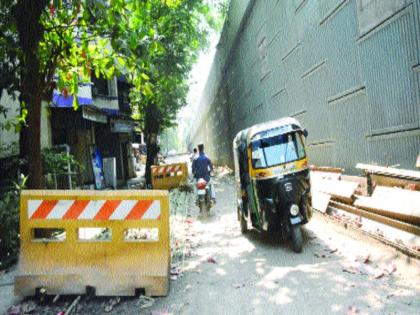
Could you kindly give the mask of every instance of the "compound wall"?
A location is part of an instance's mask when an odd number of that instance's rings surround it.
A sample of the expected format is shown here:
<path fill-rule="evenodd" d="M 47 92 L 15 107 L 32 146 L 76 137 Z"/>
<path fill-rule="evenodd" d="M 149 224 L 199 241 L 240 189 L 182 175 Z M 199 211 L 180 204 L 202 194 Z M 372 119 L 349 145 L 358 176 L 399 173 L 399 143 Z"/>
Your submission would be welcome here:
<path fill-rule="evenodd" d="M 190 138 L 192 143 L 204 142 L 208 145 L 206 150 L 216 163 L 232 165 L 231 142 L 238 131 L 256 123 L 287 116 L 293 116 L 300 120 L 310 133 L 307 141 L 309 158 L 312 164 L 344 167 L 350 174 L 355 172 L 354 166 L 359 162 L 386 164 L 399 164 L 405 168 L 413 169 L 420 150 L 420 0 L 232 0 L 213 64 L 199 109 L 199 127 L 191 131 Z"/>

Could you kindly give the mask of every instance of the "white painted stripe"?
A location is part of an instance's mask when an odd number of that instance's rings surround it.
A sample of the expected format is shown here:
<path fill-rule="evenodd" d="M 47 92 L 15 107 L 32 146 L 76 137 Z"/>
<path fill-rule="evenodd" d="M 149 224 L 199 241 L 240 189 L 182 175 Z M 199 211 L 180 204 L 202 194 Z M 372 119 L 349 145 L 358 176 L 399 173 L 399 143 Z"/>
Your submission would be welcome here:
<path fill-rule="evenodd" d="M 165 168 L 166 167 L 160 167 L 159 170 L 159 174 L 162 174 Z"/>
<path fill-rule="evenodd" d="M 43 201 L 44 200 L 28 200 L 28 218 L 31 218 L 32 216 L 39 207 Z"/>
<path fill-rule="evenodd" d="M 84 210 L 79 216 L 78 219 L 93 219 L 105 203 L 107 201 L 103 200 L 92 200 L 94 201 L 90 201 Z"/>
<path fill-rule="evenodd" d="M 74 202 L 74 200 L 59 200 L 57 203 L 48 215 L 46 219 L 61 219 L 73 204 Z"/>
<path fill-rule="evenodd" d="M 114 211 L 110 217 L 109 216 L 109 220 L 124 220 L 136 204 L 139 201 L 137 200 L 123 200 Z"/>
<path fill-rule="evenodd" d="M 158 200 L 154 200 L 156 201 L 153 201 L 149 208 L 145 213 L 142 218 L 143 219 L 157 219 L 159 216 L 161 211 L 160 210 L 160 201 Z"/>

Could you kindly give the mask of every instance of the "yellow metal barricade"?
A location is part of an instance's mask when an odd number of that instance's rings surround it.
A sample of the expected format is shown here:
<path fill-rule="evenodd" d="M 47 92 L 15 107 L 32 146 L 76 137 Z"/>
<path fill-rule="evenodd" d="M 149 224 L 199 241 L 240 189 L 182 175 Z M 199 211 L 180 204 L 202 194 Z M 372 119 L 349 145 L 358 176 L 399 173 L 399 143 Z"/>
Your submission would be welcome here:
<path fill-rule="evenodd" d="M 187 163 L 178 163 L 174 164 L 170 164 L 158 166 L 151 166 L 152 178 L 152 185 L 154 189 L 169 189 L 176 188 L 183 184 L 186 184 L 188 180 L 188 168 Z"/>
<path fill-rule="evenodd" d="M 144 289 L 147 296 L 163 296 L 167 294 L 169 284 L 168 280 L 170 265 L 169 216 L 168 191 L 27 191 L 21 193 L 20 218 L 21 249 L 18 266 L 18 273 L 15 279 L 15 293 L 20 296 L 33 295 L 38 288 L 45 288 L 48 294 L 82 294 L 86 292 L 86 287 L 93 287 L 98 296 L 125 296 L 134 295 L 137 289 Z"/>

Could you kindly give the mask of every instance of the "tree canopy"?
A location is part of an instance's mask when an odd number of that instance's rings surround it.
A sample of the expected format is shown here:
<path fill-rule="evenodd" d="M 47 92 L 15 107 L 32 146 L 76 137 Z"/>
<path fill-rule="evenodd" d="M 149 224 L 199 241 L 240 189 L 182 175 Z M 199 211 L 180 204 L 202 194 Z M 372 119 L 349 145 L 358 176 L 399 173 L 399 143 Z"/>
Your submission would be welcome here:
<path fill-rule="evenodd" d="M 220 23 L 205 0 L 112 0 L 108 1 L 96 0 L 57 0 L 51 1 L 3 0 L 0 5 L 0 70 L 2 74 L 0 84 L 0 91 L 18 91 L 21 104 L 21 119 L 14 123 L 17 130 L 24 124 L 21 150 L 29 159 L 30 187 L 39 188 L 42 172 L 40 145 L 40 113 L 42 100 L 50 102 L 54 89 L 58 88 L 63 95 L 76 95 L 80 82 L 90 81 L 92 70 L 97 77 L 102 76 L 108 78 L 115 75 L 124 75 L 132 86 L 130 97 L 135 117 L 153 140 L 158 132 L 174 123 L 177 111 L 186 101 L 188 74 L 200 50 L 206 46 L 209 29 Z M 77 97 L 73 97 L 73 106 L 77 108 Z"/>

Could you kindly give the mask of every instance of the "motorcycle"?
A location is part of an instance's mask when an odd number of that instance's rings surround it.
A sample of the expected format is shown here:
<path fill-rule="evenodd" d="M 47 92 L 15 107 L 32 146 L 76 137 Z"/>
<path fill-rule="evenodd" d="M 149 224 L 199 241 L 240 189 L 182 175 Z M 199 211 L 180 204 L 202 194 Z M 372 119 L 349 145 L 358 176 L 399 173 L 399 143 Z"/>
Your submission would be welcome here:
<path fill-rule="evenodd" d="M 208 182 L 202 178 L 200 178 L 197 182 L 196 186 L 197 188 L 197 192 L 198 198 L 197 202 L 200 210 L 200 213 L 203 213 L 208 214 L 208 213 L 210 209 L 213 205 L 214 204 L 211 198 L 210 186 Z"/>

